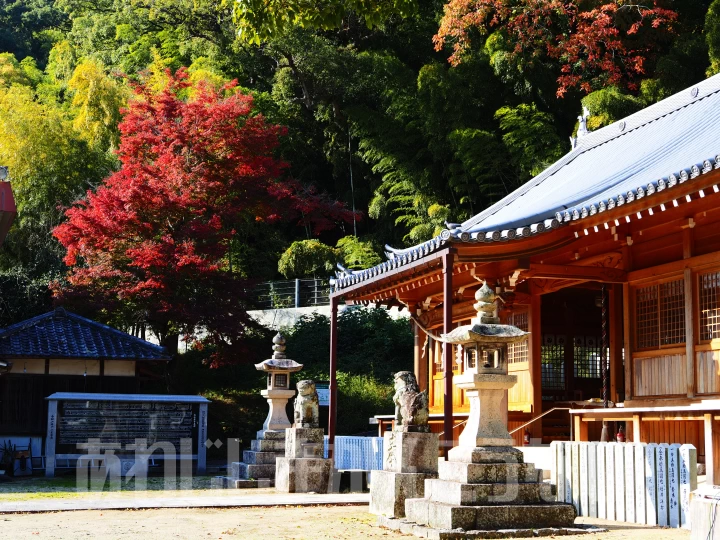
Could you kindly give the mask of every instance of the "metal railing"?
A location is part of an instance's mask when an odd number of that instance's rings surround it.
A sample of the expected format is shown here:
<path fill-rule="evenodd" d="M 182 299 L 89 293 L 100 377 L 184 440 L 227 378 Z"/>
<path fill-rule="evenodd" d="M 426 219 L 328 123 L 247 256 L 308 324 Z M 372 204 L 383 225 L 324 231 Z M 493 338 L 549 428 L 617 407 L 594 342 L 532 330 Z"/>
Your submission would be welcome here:
<path fill-rule="evenodd" d="M 516 428 L 509 432 L 511 435 L 524 428 L 541 418 L 554 411 L 559 410 L 566 410 L 570 412 L 571 408 L 561 407 L 557 407 L 548 410 L 537 416 L 533 418 L 529 421 Z M 572 429 L 572 421 L 570 424 L 571 431 Z"/>
<path fill-rule="evenodd" d="M 255 298 L 257 307 L 261 309 L 276 309 L 320 306 L 329 305 L 330 286 L 328 280 L 314 279 L 296 279 L 294 280 L 265 282 L 258 284 L 255 290 Z"/>

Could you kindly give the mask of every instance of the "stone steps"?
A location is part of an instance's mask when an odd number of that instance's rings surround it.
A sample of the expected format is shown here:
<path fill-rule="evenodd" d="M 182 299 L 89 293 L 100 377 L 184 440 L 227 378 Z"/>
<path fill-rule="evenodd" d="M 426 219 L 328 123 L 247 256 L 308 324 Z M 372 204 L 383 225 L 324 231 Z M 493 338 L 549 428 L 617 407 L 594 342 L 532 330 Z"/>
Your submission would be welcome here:
<path fill-rule="evenodd" d="M 570 504 L 556 503 L 538 505 L 517 505 L 495 506 L 480 505 L 476 506 L 459 506 L 423 499 L 406 499 L 406 520 L 437 529 L 443 529 L 486 530 L 507 528 L 509 522 L 515 528 L 572 527 L 576 516 L 575 508 Z"/>
<path fill-rule="evenodd" d="M 466 506 L 507 505 L 518 505 L 543 504 L 555 501 L 554 485 L 541 483 L 496 483 L 474 484 L 461 483 L 443 479 L 428 479 L 425 483 L 425 497 L 431 501 L 453 505 Z"/>
<path fill-rule="evenodd" d="M 275 479 L 276 464 L 249 464 L 242 462 L 236 462 L 231 464 L 230 477 L 237 479 L 263 479 L 268 478 Z"/>
<path fill-rule="evenodd" d="M 542 480 L 542 470 L 536 469 L 533 464 L 519 463 L 466 463 L 447 461 L 439 462 L 439 476 L 446 480 L 468 484 L 501 483 L 511 482 L 512 483 L 537 482 Z"/>
<path fill-rule="evenodd" d="M 284 456 L 285 448 L 285 442 L 284 438 L 282 439 L 267 439 L 251 440 L 251 451 L 258 452 L 281 452 Z"/>
<path fill-rule="evenodd" d="M 243 451 L 243 462 L 247 464 L 276 464 L 276 457 L 283 457 L 285 453 L 277 452 L 256 452 L 249 450 L 245 450 L 247 451 Z"/>

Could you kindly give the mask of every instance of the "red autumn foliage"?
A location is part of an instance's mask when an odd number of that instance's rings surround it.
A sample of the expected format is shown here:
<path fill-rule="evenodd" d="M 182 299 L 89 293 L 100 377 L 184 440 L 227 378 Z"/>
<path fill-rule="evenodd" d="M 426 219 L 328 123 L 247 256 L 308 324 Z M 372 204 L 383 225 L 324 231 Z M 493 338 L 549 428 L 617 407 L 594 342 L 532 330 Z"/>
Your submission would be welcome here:
<path fill-rule="evenodd" d="M 60 302 L 86 306 L 132 321 L 141 321 L 163 336 L 202 330 L 220 349 L 242 346 L 242 335 L 255 325 L 246 313 L 249 282 L 232 271 L 227 259 L 230 243 L 237 231 L 255 221 L 285 221 L 313 227 L 316 232 L 332 227 L 339 221 L 352 220 L 352 214 L 341 205 L 285 176 L 287 165 L 273 156 L 285 128 L 269 124 L 262 115 L 253 113 L 253 97 L 235 91 L 233 83 L 219 90 L 203 84 L 196 88 L 192 100 L 180 97 L 190 88 L 185 70 L 169 76 L 168 86 L 158 94 L 147 85 L 139 84 L 120 125 L 121 142 L 118 154 L 122 167 L 93 192 L 66 211 L 66 221 L 54 230 L 54 235 L 67 250 L 65 262 L 70 268 L 65 287 L 56 282 L 53 293 Z M 216 358 L 217 363 L 228 360 L 227 353 Z"/>
<path fill-rule="evenodd" d="M 561 98 L 570 88 L 579 88 L 588 93 L 599 88 L 611 85 L 635 90 L 641 77 L 647 73 L 646 66 L 658 54 L 658 44 L 674 33 L 673 24 L 678 18 L 676 11 L 658 6 L 660 2 L 651 0 L 639 4 L 632 1 L 616 0 L 451 0 L 446 5 L 440 28 L 433 40 L 438 51 L 447 44 L 452 44 L 454 50 L 449 61 L 454 65 L 461 63 L 470 46 L 472 33 L 488 34 L 497 31 L 502 33 L 510 47 L 509 55 L 521 63 L 546 60 L 559 63 L 559 70 L 557 95 Z"/>

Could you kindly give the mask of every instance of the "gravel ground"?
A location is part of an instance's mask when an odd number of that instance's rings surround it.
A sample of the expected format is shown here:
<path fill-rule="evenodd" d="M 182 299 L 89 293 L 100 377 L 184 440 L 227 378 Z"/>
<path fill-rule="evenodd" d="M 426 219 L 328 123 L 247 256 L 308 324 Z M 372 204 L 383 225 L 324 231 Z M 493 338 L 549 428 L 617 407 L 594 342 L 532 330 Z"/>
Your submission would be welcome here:
<path fill-rule="evenodd" d="M 91 538 L 100 540 L 142 538 L 169 539 L 198 539 L 202 538 L 223 540 L 248 539 L 274 540 L 279 539 L 370 539 L 415 538 L 375 527 L 375 516 L 369 515 L 367 506 L 324 506 L 320 507 L 279 507 L 227 509 L 180 509 L 125 511 L 84 511 L 41 514 L 0 514 L 0 530 L 5 538 L 73 539 Z M 612 539 L 629 538 L 641 540 L 676 539 L 689 539 L 689 531 L 604 523 L 598 520 L 578 520 L 611 527 L 612 531 L 599 535 L 562 538 L 591 538 Z"/>

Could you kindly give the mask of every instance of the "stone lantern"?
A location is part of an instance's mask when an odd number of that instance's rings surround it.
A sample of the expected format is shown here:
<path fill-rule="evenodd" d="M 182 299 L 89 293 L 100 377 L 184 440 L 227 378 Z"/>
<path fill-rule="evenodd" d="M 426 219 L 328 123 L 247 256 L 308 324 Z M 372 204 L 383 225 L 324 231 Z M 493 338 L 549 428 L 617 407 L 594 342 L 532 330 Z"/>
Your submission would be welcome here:
<path fill-rule="evenodd" d="M 502 301 L 486 283 L 475 293 L 477 315 L 469 325 L 462 326 L 443 336 L 445 341 L 463 347 L 464 351 L 463 360 L 464 374 L 453 377 L 453 382 L 459 388 L 465 390 L 470 402 L 470 412 L 465 428 L 459 438 L 459 446 L 449 451 L 457 455 L 467 449 L 486 446 L 496 446 L 507 447 L 512 446 L 513 440 L 507 429 L 507 391 L 518 382 L 516 375 L 508 375 L 508 345 L 525 339 L 528 334 L 514 326 L 501 324 L 497 314 L 497 302 Z"/>
<path fill-rule="evenodd" d="M 285 339 L 279 332 L 273 339 L 273 357 L 255 365 L 256 369 L 267 373 L 267 388 L 261 391 L 261 395 L 267 399 L 269 406 L 269 413 L 263 425 L 262 431 L 258 433 L 258 437 L 262 438 L 261 433 L 267 431 L 284 430 L 292 426 L 286 414 L 286 402 L 295 395 L 295 391 L 290 389 L 290 374 L 301 370 L 304 366 L 285 356 Z"/>
<path fill-rule="evenodd" d="M 571 527 L 576 516 L 573 505 L 556 503 L 552 485 L 542 483 L 539 471 L 531 464 L 525 463 L 522 451 L 513 447 L 513 440 L 507 429 L 507 392 L 517 381 L 517 376 L 508 374 L 507 357 L 508 344 L 525 339 L 528 334 L 513 326 L 500 324 L 497 314 L 497 295 L 486 283 L 475 294 L 477 315 L 470 323 L 441 336 L 442 341 L 463 347 L 464 374 L 453 377 L 454 385 L 465 390 L 470 402 L 470 413 L 457 445 L 448 452 L 448 460 L 439 464 L 439 479 L 425 479 L 425 497 L 405 499 L 406 521 L 440 530 L 457 529 L 473 530 L 528 529 L 554 527 Z"/>

